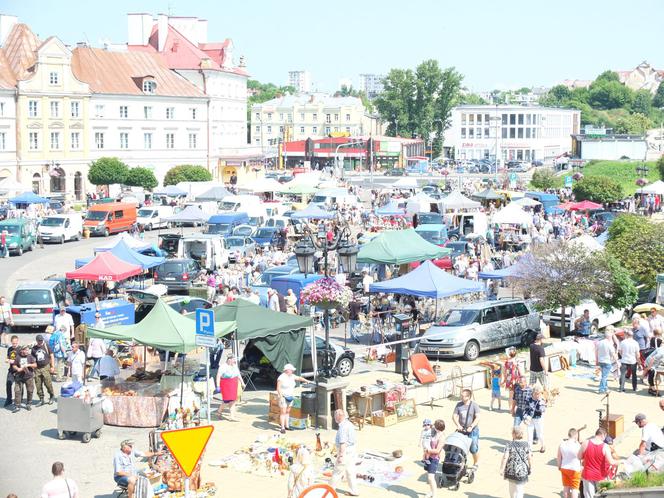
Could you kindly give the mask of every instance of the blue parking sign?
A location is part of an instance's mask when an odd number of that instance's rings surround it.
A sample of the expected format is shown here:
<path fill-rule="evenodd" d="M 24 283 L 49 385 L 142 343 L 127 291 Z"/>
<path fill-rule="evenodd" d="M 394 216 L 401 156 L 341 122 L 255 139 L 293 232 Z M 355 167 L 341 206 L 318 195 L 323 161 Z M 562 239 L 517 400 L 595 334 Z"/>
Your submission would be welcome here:
<path fill-rule="evenodd" d="M 564 181 L 564 186 L 567 187 L 571 187 L 573 184 L 573 177 L 571 176 L 565 176 Z"/>
<path fill-rule="evenodd" d="M 214 311 L 211 309 L 204 309 L 200 308 L 196 310 L 196 344 L 202 346 L 213 347 L 215 342 L 214 335 Z"/>

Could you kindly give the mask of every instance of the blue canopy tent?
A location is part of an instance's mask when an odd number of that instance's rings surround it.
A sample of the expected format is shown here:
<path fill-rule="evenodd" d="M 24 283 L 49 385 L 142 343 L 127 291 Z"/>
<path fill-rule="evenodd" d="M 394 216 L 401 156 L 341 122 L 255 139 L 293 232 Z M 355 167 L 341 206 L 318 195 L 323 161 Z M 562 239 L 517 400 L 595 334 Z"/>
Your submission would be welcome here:
<path fill-rule="evenodd" d="M 25 192 L 15 197 L 10 199 L 9 198 L 9 202 L 15 205 L 23 204 L 27 205 L 32 204 L 49 204 L 50 200 L 46 198 L 39 196 L 33 192 Z"/>
<path fill-rule="evenodd" d="M 479 272 L 479 278 L 484 279 L 498 280 L 502 280 L 509 277 L 516 276 L 518 268 L 517 269 L 517 264 L 514 264 L 505 268 L 494 270 L 483 271 Z"/>
<path fill-rule="evenodd" d="M 390 200 L 387 204 L 376 209 L 374 213 L 378 216 L 397 216 L 406 214 L 405 209 L 400 207 L 398 202 L 394 200 Z"/>
<path fill-rule="evenodd" d="M 453 276 L 437 267 L 430 261 L 426 261 L 414 270 L 403 276 L 370 285 L 370 292 L 376 292 L 400 294 L 432 298 L 437 299 L 457 295 L 485 291 L 484 287 L 481 283 Z"/>
<path fill-rule="evenodd" d="M 116 257 L 128 263 L 140 266 L 144 271 L 159 265 L 164 262 L 166 258 L 160 257 L 147 256 L 140 253 L 129 247 L 124 240 L 120 240 L 110 251 Z M 94 257 L 75 259 L 75 264 L 76 268 L 83 266 L 91 261 Z"/>
<path fill-rule="evenodd" d="M 292 212 L 291 218 L 296 219 L 331 219 L 335 217 L 335 214 L 324 210 L 317 205 L 313 204 L 309 204 L 305 209 L 298 211 Z"/>

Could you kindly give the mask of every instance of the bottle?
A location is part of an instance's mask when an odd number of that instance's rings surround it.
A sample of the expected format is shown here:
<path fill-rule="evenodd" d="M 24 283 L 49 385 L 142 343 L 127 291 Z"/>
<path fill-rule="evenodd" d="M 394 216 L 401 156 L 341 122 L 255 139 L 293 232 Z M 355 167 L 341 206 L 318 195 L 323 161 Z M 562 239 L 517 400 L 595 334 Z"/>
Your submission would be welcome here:
<path fill-rule="evenodd" d="M 316 447 L 315 451 L 317 452 L 321 452 L 323 448 L 322 449 L 322 445 L 320 437 L 320 433 L 316 433 Z"/>

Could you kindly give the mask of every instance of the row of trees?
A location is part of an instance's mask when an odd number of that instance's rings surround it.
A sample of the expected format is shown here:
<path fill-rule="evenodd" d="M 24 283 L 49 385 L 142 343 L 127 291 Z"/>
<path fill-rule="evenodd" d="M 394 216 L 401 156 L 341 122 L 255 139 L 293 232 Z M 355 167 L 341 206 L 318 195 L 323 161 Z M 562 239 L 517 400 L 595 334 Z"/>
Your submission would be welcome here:
<path fill-rule="evenodd" d="M 604 125 L 613 129 L 618 133 L 632 133 L 639 134 L 659 123 L 664 119 L 664 113 L 661 108 L 664 107 L 664 83 L 660 85 L 654 97 L 648 90 L 641 90 L 635 91 L 620 83 L 618 74 L 612 71 L 605 71 L 596 78 L 589 88 L 581 88 L 571 89 L 563 85 L 554 86 L 540 101 L 540 105 L 556 107 L 581 109 L 581 119 L 583 124 Z"/>
<path fill-rule="evenodd" d="M 158 186 L 158 182 L 152 170 L 144 167 L 130 167 L 116 157 L 103 157 L 91 163 L 88 173 L 88 180 L 95 185 L 103 185 L 120 184 L 135 187 L 141 187 L 147 190 L 151 190 Z M 170 169 L 165 176 L 164 186 L 176 184 L 183 181 L 212 181 L 212 175 L 206 168 L 196 165 L 179 165 Z"/>
<path fill-rule="evenodd" d="M 391 69 L 383 81 L 384 90 L 374 101 L 377 110 L 383 120 L 389 124 L 386 134 L 394 136 L 419 136 L 427 139 L 435 132 L 434 153 L 439 155 L 442 144 L 442 134 L 450 125 L 451 109 L 460 102 L 460 93 L 463 76 L 453 67 L 442 69 L 436 60 L 430 59 L 422 62 L 414 69 Z"/>

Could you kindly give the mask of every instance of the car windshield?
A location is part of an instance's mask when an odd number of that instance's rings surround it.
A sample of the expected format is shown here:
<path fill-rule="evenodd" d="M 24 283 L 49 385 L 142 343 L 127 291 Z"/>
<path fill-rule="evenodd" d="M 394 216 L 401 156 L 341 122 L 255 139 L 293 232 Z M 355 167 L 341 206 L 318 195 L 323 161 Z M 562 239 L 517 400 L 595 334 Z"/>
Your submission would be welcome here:
<path fill-rule="evenodd" d="M 255 227 L 261 224 L 261 218 L 259 217 L 250 217 L 248 221 L 248 224 Z"/>
<path fill-rule="evenodd" d="M 15 305 L 52 305 L 52 300 L 51 293 L 49 290 L 41 289 L 20 289 L 15 292 L 12 304 Z"/>
<path fill-rule="evenodd" d="M 151 217 L 154 210 L 148 209 L 139 209 L 137 215 L 138 213 L 138 217 Z"/>
<path fill-rule="evenodd" d="M 256 237 L 267 238 L 271 237 L 274 232 L 273 230 L 265 229 L 258 229 L 255 235 Z"/>
<path fill-rule="evenodd" d="M 230 227 L 230 224 L 224 223 L 220 223 L 222 224 L 212 224 L 208 225 L 207 232 L 208 233 L 212 234 L 227 233 Z"/>
<path fill-rule="evenodd" d="M 422 213 L 418 215 L 418 220 L 420 224 L 443 224 L 443 220 L 441 215 L 437 213 Z"/>
<path fill-rule="evenodd" d="M 11 236 L 15 236 L 19 234 L 20 232 L 20 227 L 16 225 L 5 225 L 0 227 L 0 231 L 5 231 Z"/>
<path fill-rule="evenodd" d="M 266 273 L 261 273 L 260 276 L 255 279 L 252 284 L 253 286 L 262 287 L 266 287 L 270 286 L 272 279 L 278 275 Z"/>
<path fill-rule="evenodd" d="M 242 238 L 230 237 L 225 240 L 227 246 L 232 247 L 240 247 L 244 246 L 244 239 Z"/>
<path fill-rule="evenodd" d="M 183 271 L 183 263 L 164 263 L 158 268 L 158 272 L 161 273 L 179 273 Z"/>
<path fill-rule="evenodd" d="M 444 316 L 439 325 L 448 326 L 463 326 L 471 324 L 478 321 L 478 310 L 458 309 L 452 309 L 447 312 Z"/>
<path fill-rule="evenodd" d="M 250 236 L 253 230 L 251 227 L 239 227 L 234 230 L 234 235 L 246 236 Z"/>
<path fill-rule="evenodd" d="M 60 226 L 64 223 L 65 219 L 64 218 L 56 217 L 49 217 L 42 220 L 41 225 L 44 226 L 49 226 L 53 227 L 56 226 Z"/>
<path fill-rule="evenodd" d="M 315 195 L 311 200 L 312 203 L 325 203 L 328 197 L 320 195 Z"/>
<path fill-rule="evenodd" d="M 221 202 L 221 210 L 226 211 L 234 211 L 237 205 L 237 203 L 233 201 L 229 201 L 225 202 Z"/>
<path fill-rule="evenodd" d="M 89 211 L 86 216 L 86 220 L 95 221 L 102 221 L 106 219 L 107 213 L 106 211 Z"/>
<path fill-rule="evenodd" d="M 420 236 L 429 242 L 435 244 L 443 244 L 446 240 L 441 236 L 441 232 L 438 230 L 433 231 L 416 231 Z"/>

